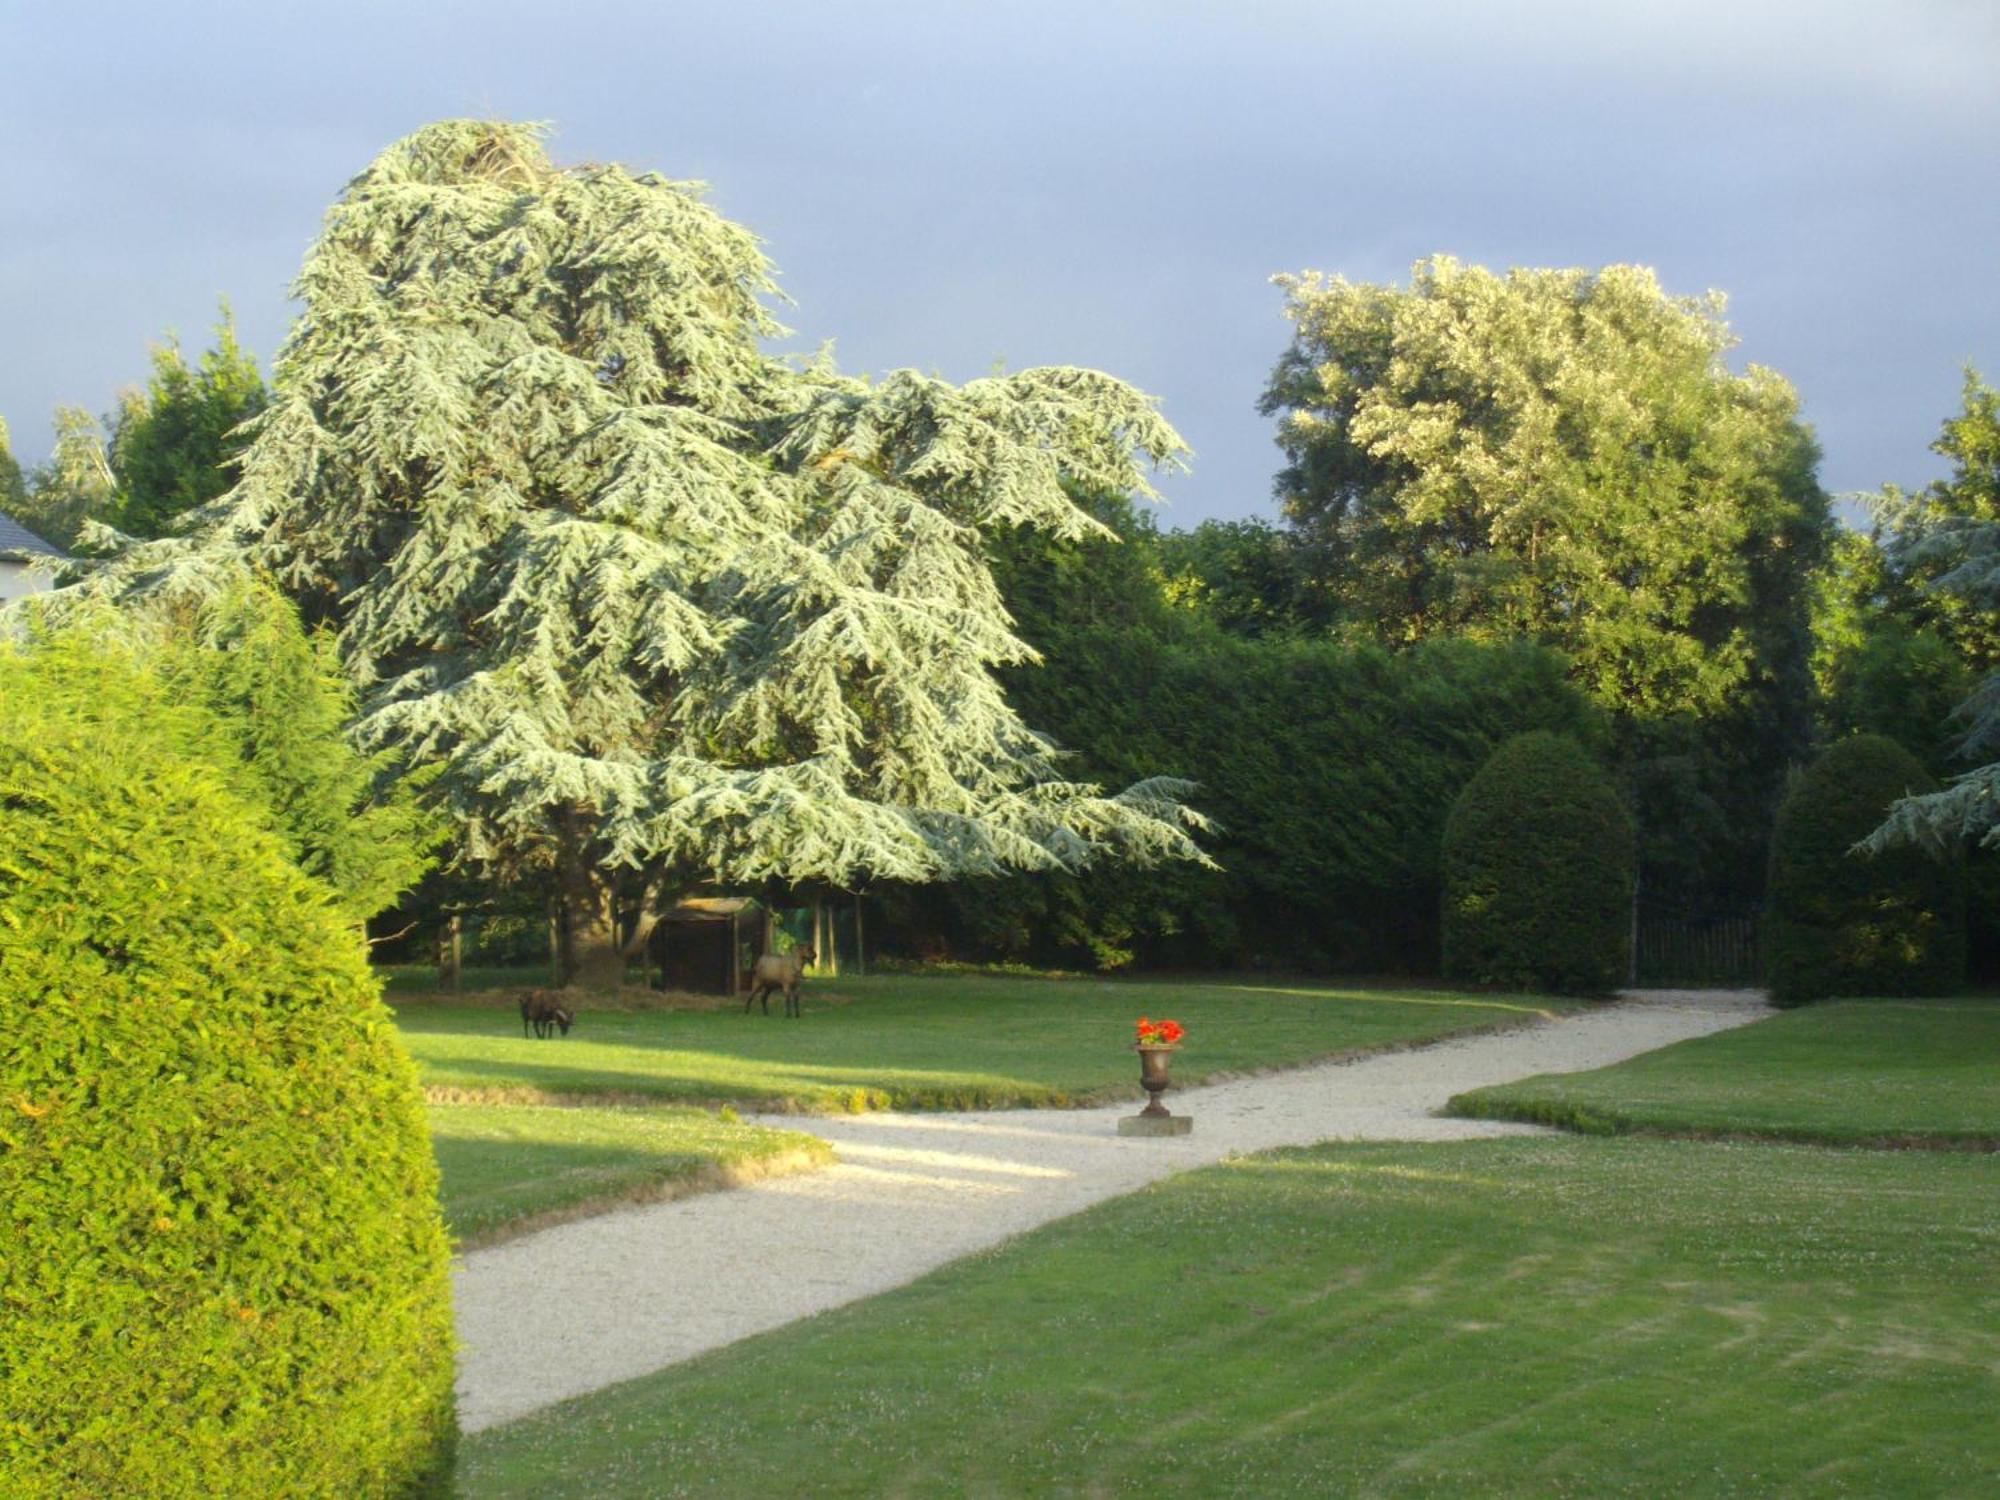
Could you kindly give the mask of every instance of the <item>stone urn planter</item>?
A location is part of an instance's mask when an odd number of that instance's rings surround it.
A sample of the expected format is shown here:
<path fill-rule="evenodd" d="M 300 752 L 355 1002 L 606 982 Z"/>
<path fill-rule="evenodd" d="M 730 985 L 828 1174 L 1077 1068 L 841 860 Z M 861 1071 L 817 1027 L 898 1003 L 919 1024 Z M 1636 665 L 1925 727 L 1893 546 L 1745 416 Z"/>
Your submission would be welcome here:
<path fill-rule="evenodd" d="M 1160 1097 L 1170 1086 L 1171 1059 L 1185 1033 L 1178 1023 L 1170 1021 L 1156 1022 L 1141 1017 L 1137 1030 L 1138 1038 L 1135 1048 L 1140 1057 L 1141 1083 L 1149 1098 L 1145 1107 L 1138 1115 L 1120 1119 L 1118 1129 L 1121 1135 L 1152 1136 L 1183 1135 L 1191 1133 L 1191 1118 L 1173 1115 L 1163 1104 Z"/>
<path fill-rule="evenodd" d="M 1170 1118 L 1170 1113 L 1161 1102 L 1160 1095 L 1170 1087 L 1170 1066 L 1172 1057 L 1178 1049 L 1173 1046 L 1140 1046 L 1135 1049 L 1141 1058 L 1141 1084 L 1149 1096 L 1141 1115 L 1154 1118 Z"/>

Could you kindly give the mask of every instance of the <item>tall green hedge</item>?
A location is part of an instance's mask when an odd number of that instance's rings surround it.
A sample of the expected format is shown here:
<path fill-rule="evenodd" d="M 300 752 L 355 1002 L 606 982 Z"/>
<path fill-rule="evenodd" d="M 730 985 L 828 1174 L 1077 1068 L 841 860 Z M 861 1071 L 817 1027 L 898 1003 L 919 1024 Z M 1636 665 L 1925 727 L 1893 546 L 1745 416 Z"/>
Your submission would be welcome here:
<path fill-rule="evenodd" d="M 1628 971 L 1635 850 L 1633 822 L 1610 779 L 1574 741 L 1550 732 L 1521 734 L 1501 747 L 1468 783 L 1452 808 L 1443 836 L 1443 973 L 1450 979 L 1555 993 L 1603 994 L 1625 981 Z"/>
<path fill-rule="evenodd" d="M 1779 811 L 1772 841 L 1766 976 L 1774 1002 L 1785 1006 L 1833 996 L 1894 996 L 1948 993 L 1961 983 L 1965 966 L 1964 861 L 1906 847 L 1868 857 L 1849 850 L 1878 826 L 1896 797 L 1935 790 L 1935 783 L 1908 749 L 1881 735 L 1860 735 L 1838 742 L 1796 779 Z"/>
<path fill-rule="evenodd" d="M 59 1496 L 369 1496 L 442 1492 L 454 1437 L 448 1255 L 419 1095 L 353 929 L 336 916 L 327 890 L 286 861 L 281 841 L 211 767 L 174 750 L 144 723 L 105 714 L 100 694 L 118 681 L 114 670 L 71 692 L 0 647 L 0 1206 L 0 1493 L 17 1500 Z"/>
<path fill-rule="evenodd" d="M 1080 876 L 1033 876 L 916 891 L 887 905 L 873 930 L 889 943 L 916 935 L 941 938 L 951 956 L 1017 959 L 1072 966 L 1258 967 L 1283 970 L 1434 971 L 1438 959 L 1438 846 L 1451 801 L 1497 744 L 1529 728 L 1591 736 L 1600 729 L 1595 711 L 1566 680 L 1562 658 L 1532 645 L 1439 640 L 1402 652 L 1323 639 L 1243 639 L 1195 628 L 1176 634 L 1110 626 L 1067 634 L 1042 668 L 1021 670 L 1008 684 L 1028 719 L 1074 752 L 1077 777 L 1122 786 L 1149 767 L 1196 779 L 1193 801 L 1219 825 L 1206 843 L 1222 870 L 1105 868 Z"/>

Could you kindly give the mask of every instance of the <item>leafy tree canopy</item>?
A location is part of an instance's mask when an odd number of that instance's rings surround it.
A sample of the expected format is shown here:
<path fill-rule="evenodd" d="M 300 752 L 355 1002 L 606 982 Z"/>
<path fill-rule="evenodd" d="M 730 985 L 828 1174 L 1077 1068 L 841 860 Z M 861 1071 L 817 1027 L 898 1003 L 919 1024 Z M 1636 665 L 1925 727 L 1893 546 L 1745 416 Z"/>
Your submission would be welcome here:
<path fill-rule="evenodd" d="M 708 208 L 698 187 L 612 165 L 553 166 L 534 127 L 452 120 L 398 141 L 355 179 L 332 209 L 294 289 L 305 310 L 275 364 L 272 403 L 253 423 L 238 482 L 180 537 L 128 550 L 107 580 L 124 591 L 201 593 L 242 562 L 265 570 L 337 635 L 341 663 L 362 696 L 357 731 L 365 744 L 434 768 L 472 856 L 511 873 L 561 869 L 582 945 L 600 951 L 615 929 L 616 871 L 654 882 L 858 881 L 1081 866 L 1102 855 L 1199 858 L 1178 784 L 1148 779 L 1115 796 L 1064 780 L 1055 749 L 1010 710 L 993 672 L 1030 654 L 1011 630 L 983 556 L 982 532 L 1011 524 L 1079 537 L 1101 528 L 1064 490 L 1145 491 L 1139 461 L 1173 462 L 1184 446 L 1146 397 L 1106 375 L 1040 368 L 956 385 L 905 370 L 872 382 L 769 357 L 771 274 L 753 236 Z"/>
<path fill-rule="evenodd" d="M 25 476 L 11 449 L 10 436 L 5 420 L 0 418 L 0 509 L 19 518 L 23 511 L 27 492 Z"/>
<path fill-rule="evenodd" d="M 1787 382 L 1764 368 L 1733 375 L 1722 360 L 1731 343 L 1719 297 L 1669 298 L 1648 269 L 1515 270 L 1501 276 L 1439 256 L 1416 264 L 1409 288 L 1352 283 L 1315 274 L 1280 277 L 1295 337 L 1270 378 L 1262 408 L 1281 417 L 1279 441 L 1288 459 L 1277 485 L 1286 514 L 1321 547 L 1327 585 L 1338 608 L 1394 643 L 1444 633 L 1529 636 L 1565 649 L 1593 697 L 1631 714 L 1715 713 L 1762 683 L 1804 672 L 1803 581 L 1830 535 L 1826 501 L 1813 476 L 1817 453 Z"/>
<path fill-rule="evenodd" d="M 1887 736 L 1911 751 L 1933 775 L 1942 775 L 1953 763 L 1962 728 L 1954 713 L 1971 689 L 1974 678 L 1965 658 L 1912 589 L 1892 577 L 1878 533 L 1844 532 L 1836 539 L 1829 564 L 1814 583 L 1814 670 L 1821 732 L 1830 742 L 1857 732 Z"/>
<path fill-rule="evenodd" d="M 103 429 L 96 418 L 79 406 L 58 407 L 54 416 L 55 444 L 50 459 L 29 474 L 24 494 L 7 508 L 23 524 L 45 540 L 68 551 L 75 546 L 89 524 L 107 520 L 114 511 L 116 481 L 109 462 Z"/>
<path fill-rule="evenodd" d="M 1177 605 L 1204 614 L 1230 633 L 1258 637 L 1322 629 L 1330 622 L 1326 602 L 1317 582 L 1315 554 L 1299 535 L 1257 518 L 1229 521 L 1208 520 L 1190 529 L 1160 533 L 1157 542 L 1158 565 L 1168 595 Z"/>
<path fill-rule="evenodd" d="M 329 635 L 307 636 L 292 605 L 267 587 L 238 583 L 191 607 L 118 613 L 99 606 L 50 610 L 41 595 L 19 607 L 29 627 L 16 646 L 0 650 L 22 691 L 59 697 L 102 725 L 144 724 L 154 741 L 220 772 L 243 805 L 261 811 L 296 866 L 317 879 L 341 915 L 356 923 L 390 906 L 425 873 L 443 830 L 416 800 L 415 788 L 392 778 L 386 754 L 358 754 L 342 734 L 354 704 L 351 690 L 337 669 Z"/>
<path fill-rule="evenodd" d="M 1951 474 L 1914 493 L 1886 486 L 1876 503 L 1876 531 L 1884 556 L 1881 604 L 1909 624 L 1938 632 L 1963 654 L 1970 669 L 1982 675 L 2000 668 L 2000 618 L 1988 552 L 1990 528 L 2000 523 L 2000 393 L 1985 385 L 1974 370 L 1965 371 L 1961 411 L 1946 420 L 1931 450 L 1951 462 Z"/>
<path fill-rule="evenodd" d="M 1941 790 L 1900 799 L 1865 845 L 1877 850 L 1908 842 L 1950 850 L 1969 838 L 1989 848 L 2000 848 L 2000 663 L 2000 395 L 1967 370 L 1961 411 L 1946 422 L 1934 450 L 1952 460 L 1953 473 L 1913 496 L 1890 490 L 1880 517 L 1891 575 L 1914 591 L 1920 623 L 1944 636 L 1960 650 L 1968 668 L 1985 675 L 1957 712 L 1966 727 L 1957 749 L 1966 761 L 1983 762 Z"/>
<path fill-rule="evenodd" d="M 102 422 L 81 407 L 59 406 L 54 417 L 56 443 L 49 461 L 24 477 L 8 449 L 4 424 L 0 424 L 0 506 L 46 539 L 70 550 L 92 525 L 107 524 L 143 539 L 162 535 L 178 515 L 222 494 L 235 481 L 235 458 L 246 439 L 240 425 L 264 406 L 267 396 L 253 358 L 238 344 L 233 317 L 224 303 L 213 346 L 190 368 L 174 338 L 152 349 L 152 374 L 145 389 L 124 392 L 118 410 Z"/>
<path fill-rule="evenodd" d="M 1041 675 L 1046 665 L 1062 655 L 1070 637 L 1081 631 L 1120 627 L 1155 637 L 1168 635 L 1187 622 L 1186 613 L 1175 608 L 1160 572 L 1160 552 L 1165 539 L 1156 528 L 1152 513 L 1123 494 L 1075 494 L 1075 502 L 1101 524 L 1102 530 L 1082 535 L 1055 535 L 1035 527 L 1013 526 L 994 529 L 988 540 L 988 561 L 1014 630 L 1034 654 L 1024 663 L 1008 669 L 1008 678 L 1020 692 Z"/>
<path fill-rule="evenodd" d="M 120 409 L 111 446 L 111 466 L 116 475 L 118 528 L 138 537 L 155 537 L 167 531 L 175 517 L 223 494 L 236 480 L 236 458 L 246 438 L 236 429 L 265 406 L 267 394 L 253 358 L 239 345 L 232 313 L 225 302 L 214 330 L 215 344 L 191 367 L 174 338 L 152 349 L 152 372 L 144 393 L 131 392 Z"/>

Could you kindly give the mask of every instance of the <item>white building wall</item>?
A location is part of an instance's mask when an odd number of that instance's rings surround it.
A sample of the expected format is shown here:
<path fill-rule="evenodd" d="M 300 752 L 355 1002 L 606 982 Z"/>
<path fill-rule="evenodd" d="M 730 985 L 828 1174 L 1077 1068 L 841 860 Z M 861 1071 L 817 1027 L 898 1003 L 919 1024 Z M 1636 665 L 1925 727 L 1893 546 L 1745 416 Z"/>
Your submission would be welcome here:
<path fill-rule="evenodd" d="M 49 569 L 16 561 L 0 559 L 0 604 L 52 587 L 52 579 Z"/>

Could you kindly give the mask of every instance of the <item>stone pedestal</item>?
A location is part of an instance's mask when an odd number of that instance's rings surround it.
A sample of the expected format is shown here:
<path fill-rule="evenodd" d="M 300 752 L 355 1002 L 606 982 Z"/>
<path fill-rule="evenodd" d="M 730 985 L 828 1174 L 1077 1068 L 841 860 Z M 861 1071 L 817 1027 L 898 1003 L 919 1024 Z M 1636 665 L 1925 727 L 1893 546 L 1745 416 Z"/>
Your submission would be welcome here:
<path fill-rule="evenodd" d="M 1162 1114 L 1156 1115 L 1141 1114 L 1118 1119 L 1118 1132 L 1119 1136 L 1152 1137 L 1184 1136 L 1191 1133 L 1192 1121 L 1190 1116 Z"/>

